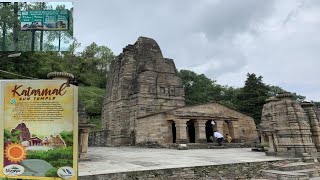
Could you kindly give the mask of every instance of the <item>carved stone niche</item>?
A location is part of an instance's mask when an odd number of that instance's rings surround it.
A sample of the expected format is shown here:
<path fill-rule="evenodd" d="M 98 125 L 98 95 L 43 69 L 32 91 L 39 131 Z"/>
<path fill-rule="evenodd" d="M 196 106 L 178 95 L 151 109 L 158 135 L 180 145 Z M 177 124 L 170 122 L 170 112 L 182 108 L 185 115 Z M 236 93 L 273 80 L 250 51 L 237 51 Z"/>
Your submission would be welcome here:
<path fill-rule="evenodd" d="M 175 96 L 175 87 L 170 87 L 169 90 L 169 95 L 171 96 Z"/>
<path fill-rule="evenodd" d="M 149 89 L 149 93 L 152 94 L 156 94 L 156 88 L 154 86 L 150 86 Z"/>
<path fill-rule="evenodd" d="M 161 86 L 160 87 L 159 89 L 161 94 L 165 94 L 165 87 Z"/>

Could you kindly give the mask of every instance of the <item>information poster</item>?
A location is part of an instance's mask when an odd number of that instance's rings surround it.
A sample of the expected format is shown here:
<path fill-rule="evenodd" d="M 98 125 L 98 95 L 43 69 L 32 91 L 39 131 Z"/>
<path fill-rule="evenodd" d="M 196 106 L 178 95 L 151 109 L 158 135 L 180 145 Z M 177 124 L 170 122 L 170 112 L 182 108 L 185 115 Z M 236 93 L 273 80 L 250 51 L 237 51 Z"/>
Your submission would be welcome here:
<path fill-rule="evenodd" d="M 20 179 L 77 179 L 78 133 L 77 107 L 77 87 L 69 84 L 63 81 L 45 80 L 17 81 L 0 81 L 1 97 L 1 114 L 2 119 L 1 124 L 3 143 L 1 147 L 3 153 L 0 162 L 2 165 L 1 177 Z"/>

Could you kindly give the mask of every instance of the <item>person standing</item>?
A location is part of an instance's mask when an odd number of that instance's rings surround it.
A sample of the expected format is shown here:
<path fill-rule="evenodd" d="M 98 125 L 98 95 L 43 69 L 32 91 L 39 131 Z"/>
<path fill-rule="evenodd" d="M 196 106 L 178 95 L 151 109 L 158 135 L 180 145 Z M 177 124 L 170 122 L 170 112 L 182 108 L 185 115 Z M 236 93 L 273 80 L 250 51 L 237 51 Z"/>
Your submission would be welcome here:
<path fill-rule="evenodd" d="M 214 131 L 214 136 L 217 140 L 219 146 L 222 146 L 222 144 L 221 144 L 223 140 L 223 135 L 220 133 L 216 131 Z"/>

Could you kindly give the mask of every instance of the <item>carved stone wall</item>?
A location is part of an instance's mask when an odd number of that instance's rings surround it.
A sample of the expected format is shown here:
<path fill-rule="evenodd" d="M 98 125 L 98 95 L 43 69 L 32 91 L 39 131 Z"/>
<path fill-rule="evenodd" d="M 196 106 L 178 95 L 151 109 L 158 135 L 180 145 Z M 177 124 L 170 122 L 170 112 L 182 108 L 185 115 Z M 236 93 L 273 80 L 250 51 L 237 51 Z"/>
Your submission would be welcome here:
<path fill-rule="evenodd" d="M 310 124 L 312 136 L 312 139 L 318 151 L 320 152 L 320 122 L 319 124 L 320 119 L 319 115 L 317 113 L 317 108 L 312 103 L 308 102 L 303 102 L 301 105 L 305 112 L 307 116 L 309 124 Z"/>
<path fill-rule="evenodd" d="M 181 79 L 177 76 L 177 72 L 173 60 L 164 58 L 158 45 L 153 39 L 143 37 L 139 37 L 136 43 L 132 45 L 128 45 L 111 65 L 111 72 L 108 77 L 106 86 L 107 92 L 104 102 L 102 113 L 102 125 L 104 130 L 109 130 L 109 136 L 111 144 L 116 146 L 134 144 L 135 140 L 135 130 L 137 117 L 185 106 L 183 85 Z"/>

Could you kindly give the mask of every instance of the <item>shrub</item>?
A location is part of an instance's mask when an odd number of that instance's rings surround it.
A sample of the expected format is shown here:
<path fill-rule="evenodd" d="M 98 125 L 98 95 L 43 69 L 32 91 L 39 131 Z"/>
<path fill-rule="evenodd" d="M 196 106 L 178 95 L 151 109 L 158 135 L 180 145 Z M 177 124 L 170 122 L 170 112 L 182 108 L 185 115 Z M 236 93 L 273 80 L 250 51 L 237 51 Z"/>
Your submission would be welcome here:
<path fill-rule="evenodd" d="M 58 176 L 57 173 L 58 168 L 53 168 L 49 170 L 45 173 L 46 178 L 47 177 L 57 177 Z"/>
<path fill-rule="evenodd" d="M 68 166 L 72 167 L 73 165 L 73 147 L 71 146 L 64 148 L 57 148 L 46 151 L 28 151 L 27 155 L 27 159 L 41 159 L 46 161 L 53 166 L 58 168 L 64 166 Z"/>
<path fill-rule="evenodd" d="M 65 142 L 67 146 L 72 146 L 73 144 L 73 131 L 62 131 L 60 134 L 60 135 Z"/>

